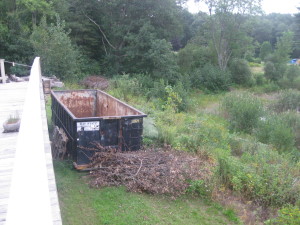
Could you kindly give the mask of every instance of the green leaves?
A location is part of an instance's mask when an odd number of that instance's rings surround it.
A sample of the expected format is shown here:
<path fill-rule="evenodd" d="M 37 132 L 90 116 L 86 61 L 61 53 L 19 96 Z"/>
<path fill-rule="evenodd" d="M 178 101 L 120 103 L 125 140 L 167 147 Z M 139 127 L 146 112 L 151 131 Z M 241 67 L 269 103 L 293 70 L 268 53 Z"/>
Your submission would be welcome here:
<path fill-rule="evenodd" d="M 42 68 L 44 75 L 49 76 L 54 75 L 62 79 L 74 78 L 78 72 L 79 68 L 78 65 L 79 54 L 75 47 L 72 44 L 67 32 L 64 30 L 65 26 L 64 21 L 60 20 L 59 16 L 57 16 L 56 24 L 47 25 L 45 16 L 42 20 L 39 26 L 35 28 L 30 38 L 30 40 L 33 46 L 36 55 L 41 56 Z"/>

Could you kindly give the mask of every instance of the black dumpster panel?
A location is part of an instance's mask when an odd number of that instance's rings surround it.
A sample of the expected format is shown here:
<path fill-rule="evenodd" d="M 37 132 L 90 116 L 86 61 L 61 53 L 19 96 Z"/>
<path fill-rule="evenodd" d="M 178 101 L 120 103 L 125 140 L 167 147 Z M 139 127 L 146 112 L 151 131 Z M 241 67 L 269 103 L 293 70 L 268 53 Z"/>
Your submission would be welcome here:
<path fill-rule="evenodd" d="M 106 147 L 107 146 L 118 146 L 119 128 L 119 119 L 104 119 L 106 120 L 101 120 L 101 124 L 100 133 L 101 136 L 100 141 L 101 145 Z"/>
<path fill-rule="evenodd" d="M 73 161 L 78 165 L 86 165 L 90 163 L 90 159 L 96 151 L 101 151 L 111 149 L 116 149 L 124 151 L 139 150 L 142 143 L 143 123 L 143 117 L 147 115 L 119 100 L 111 96 L 104 92 L 97 90 L 74 90 L 70 91 L 51 91 L 52 103 L 52 117 L 54 124 L 64 129 L 70 140 L 68 144 L 68 152 L 72 157 Z"/>

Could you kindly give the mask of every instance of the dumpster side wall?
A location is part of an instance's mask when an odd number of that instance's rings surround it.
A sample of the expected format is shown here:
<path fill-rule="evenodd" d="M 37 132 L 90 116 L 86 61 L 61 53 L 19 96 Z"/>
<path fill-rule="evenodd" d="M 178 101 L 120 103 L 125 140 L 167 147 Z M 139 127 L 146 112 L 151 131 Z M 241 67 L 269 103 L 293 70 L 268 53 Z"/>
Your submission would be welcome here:
<path fill-rule="evenodd" d="M 98 117 L 117 116 L 126 116 L 141 115 L 141 113 L 137 110 L 126 104 L 125 104 L 117 99 L 98 90 L 97 95 L 97 112 L 96 116 Z"/>
<path fill-rule="evenodd" d="M 64 105 L 72 112 L 75 117 L 80 118 L 89 117 L 93 117 L 95 116 L 96 108 L 96 92 L 94 91 L 71 91 L 60 94 L 58 96 L 59 101 Z"/>

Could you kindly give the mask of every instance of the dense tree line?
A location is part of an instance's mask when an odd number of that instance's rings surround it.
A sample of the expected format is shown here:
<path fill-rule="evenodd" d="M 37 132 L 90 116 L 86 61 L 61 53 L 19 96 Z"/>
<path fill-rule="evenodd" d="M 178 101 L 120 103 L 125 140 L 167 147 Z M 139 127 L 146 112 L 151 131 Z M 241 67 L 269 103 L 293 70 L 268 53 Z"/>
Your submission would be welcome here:
<path fill-rule="evenodd" d="M 274 63 L 281 60 L 288 60 L 288 57 L 298 57 L 299 51 L 299 14 L 295 16 L 289 15 L 275 14 L 263 15 L 260 10 L 260 0 L 250 1 L 243 0 L 235 1 L 204 1 L 209 9 L 209 13 L 200 12 L 196 14 L 189 13 L 183 6 L 186 1 L 170 0 L 113 0 L 109 1 L 89 0 L 84 1 L 76 0 L 0 0 L 0 57 L 9 60 L 30 64 L 35 54 L 42 56 L 44 75 L 56 75 L 62 78 L 79 78 L 88 74 L 100 74 L 108 76 L 125 73 L 132 74 L 146 74 L 153 79 L 162 79 L 171 84 L 187 79 L 192 80 L 193 85 L 203 85 L 212 82 L 223 82 L 221 89 L 225 88 L 228 82 L 247 83 L 248 81 L 233 78 L 232 72 L 233 65 L 242 65 L 245 60 L 252 62 L 267 61 Z M 294 38 L 293 46 L 288 46 L 287 53 L 278 53 L 279 49 L 284 49 L 282 41 L 290 41 Z M 277 49 L 278 55 L 286 55 L 282 58 L 268 57 Z M 209 77 L 202 71 L 207 71 L 213 74 Z M 223 76 L 227 73 L 231 73 L 228 79 Z"/>

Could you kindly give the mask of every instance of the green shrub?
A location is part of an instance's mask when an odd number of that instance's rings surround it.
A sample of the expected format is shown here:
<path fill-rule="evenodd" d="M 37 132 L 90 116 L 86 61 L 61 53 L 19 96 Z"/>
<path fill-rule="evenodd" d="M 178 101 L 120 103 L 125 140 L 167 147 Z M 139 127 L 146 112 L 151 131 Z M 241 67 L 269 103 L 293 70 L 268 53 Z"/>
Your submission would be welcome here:
<path fill-rule="evenodd" d="M 275 92 L 281 90 L 281 89 L 278 85 L 277 83 L 267 80 L 266 81 L 263 85 L 259 86 L 255 86 L 251 88 L 252 91 L 256 93 L 262 93 L 262 94 L 266 93 Z"/>
<path fill-rule="evenodd" d="M 261 149 L 254 154 L 246 153 L 240 159 L 230 156 L 219 156 L 218 159 L 218 167 L 217 165 L 216 175 L 220 182 L 227 187 L 239 193 L 248 199 L 265 206 L 281 206 L 288 203 L 293 204 L 300 199 L 300 185 L 294 182 L 299 178 L 299 165 L 294 163 L 287 157 L 281 155 L 270 149 Z"/>
<path fill-rule="evenodd" d="M 291 205 L 288 205 L 278 210 L 278 215 L 276 218 L 266 221 L 266 224 L 271 225 L 281 224 L 290 225 L 296 225 L 300 224 L 300 211 L 299 207 Z"/>
<path fill-rule="evenodd" d="M 260 141 L 267 144 L 272 144 L 277 150 L 282 151 L 290 151 L 294 148 L 295 140 L 295 136 L 292 127 L 279 115 L 274 114 L 263 118 L 259 123 L 256 131 L 255 134 L 259 141 Z"/>
<path fill-rule="evenodd" d="M 213 53 L 209 47 L 198 45 L 191 43 L 189 43 L 182 49 L 178 52 L 178 64 L 180 68 L 181 73 L 189 73 L 197 68 L 202 68 L 205 64 L 210 63 L 213 57 Z"/>
<path fill-rule="evenodd" d="M 229 150 L 228 140 L 229 136 L 229 132 L 226 126 L 225 121 L 214 116 L 205 114 L 195 115 L 190 115 L 183 113 L 174 113 L 168 110 L 157 115 L 156 120 L 156 125 L 159 131 L 159 136 L 164 143 L 172 145 L 175 149 L 195 152 L 199 152 L 204 149 L 208 150 L 213 150 L 218 148 L 223 149 Z"/>
<path fill-rule="evenodd" d="M 257 127 L 260 117 L 262 117 L 264 113 L 263 106 L 261 102 L 258 98 L 251 94 L 247 92 L 242 92 L 238 93 L 231 93 L 225 96 L 221 104 L 221 106 L 226 116 L 229 121 L 231 130 L 236 131 L 240 131 L 248 133 L 252 132 L 253 128 Z"/>
<path fill-rule="evenodd" d="M 233 59 L 230 64 L 230 69 L 232 77 L 232 81 L 237 84 L 242 85 L 248 86 L 251 85 L 252 78 L 252 74 L 249 66 L 247 61 L 243 59 Z"/>
<path fill-rule="evenodd" d="M 207 198 L 211 196 L 212 192 L 212 187 L 203 180 L 193 180 L 189 182 L 190 184 L 188 188 L 187 189 L 187 193 L 194 194 L 196 194 L 203 198 Z"/>
<path fill-rule="evenodd" d="M 277 71 L 275 66 L 274 63 L 270 62 L 267 62 L 264 67 L 265 76 L 269 79 L 273 81 L 275 81 L 279 79 L 278 71 Z"/>
<path fill-rule="evenodd" d="M 291 65 L 291 67 L 290 65 L 286 71 L 285 76 L 286 76 L 288 80 L 292 82 L 293 81 L 298 77 L 300 76 L 300 70 L 299 66 L 295 65 Z"/>
<path fill-rule="evenodd" d="M 148 99 L 155 98 L 157 99 L 155 101 L 158 108 L 163 110 L 170 109 L 174 111 L 175 112 L 182 111 L 186 111 L 188 107 L 189 103 L 188 102 L 188 93 L 181 82 L 180 81 L 175 84 L 177 85 L 171 86 L 172 85 L 167 85 L 165 81 L 161 79 L 162 80 L 156 81 L 154 82 L 153 87 L 153 88 L 148 89 L 150 90 L 147 95 Z"/>
<path fill-rule="evenodd" d="M 264 69 L 266 78 L 270 79 L 269 80 L 277 82 L 278 81 L 283 78 L 284 75 L 286 70 L 287 70 L 287 64 L 286 64 L 284 59 L 277 54 L 271 54 L 266 57 L 266 61 Z"/>
<path fill-rule="evenodd" d="M 299 149 L 300 147 L 300 115 L 296 112 L 289 112 L 281 114 L 281 116 L 283 120 L 287 125 L 289 127 L 292 129 L 295 140 L 295 146 Z M 299 151 L 298 152 L 300 153 Z"/>
<path fill-rule="evenodd" d="M 200 115 L 197 117 L 186 117 L 182 126 L 178 130 L 178 134 L 176 138 L 175 144 L 176 148 L 185 150 L 189 151 L 198 152 L 205 147 L 207 149 L 217 149 L 215 148 L 229 149 L 228 141 L 229 135 L 228 129 L 227 129 L 225 123 L 212 116 L 204 115 Z"/>
<path fill-rule="evenodd" d="M 213 92 L 217 92 L 221 91 L 228 90 L 231 83 L 230 79 L 231 75 L 229 71 L 223 71 L 218 67 L 211 64 L 206 64 L 205 66 L 201 68 L 194 71 L 192 77 L 192 83 L 193 87 L 197 88 L 201 88 L 205 90 Z"/>
<path fill-rule="evenodd" d="M 141 85 L 137 79 L 135 78 L 130 77 L 128 74 L 123 74 L 125 75 L 118 75 L 113 77 L 110 82 L 110 94 L 111 94 L 115 97 L 123 100 L 128 101 L 130 100 L 132 96 L 138 95 L 144 92 Z"/>
<path fill-rule="evenodd" d="M 264 74 L 260 73 L 259 74 L 255 74 L 255 77 L 254 77 L 256 85 L 260 86 L 266 84 L 267 82 L 266 77 L 265 79 Z"/>
<path fill-rule="evenodd" d="M 258 151 L 260 150 L 258 149 L 265 147 L 265 145 L 259 142 L 254 138 L 253 138 L 250 136 L 243 137 L 240 135 L 235 134 L 231 134 L 229 139 L 229 143 L 232 155 L 240 157 L 241 156 L 245 153 L 249 153 L 253 154 Z"/>
<path fill-rule="evenodd" d="M 273 106 L 276 112 L 280 112 L 289 111 L 291 110 L 296 111 L 300 109 L 300 91 L 289 89 L 290 90 L 285 90 L 281 92 L 276 103 Z"/>
<path fill-rule="evenodd" d="M 295 78 L 295 80 L 291 81 L 286 78 L 285 76 L 283 79 L 279 80 L 278 85 L 279 83 L 279 86 L 283 89 L 295 89 L 300 91 L 300 77 Z"/>

